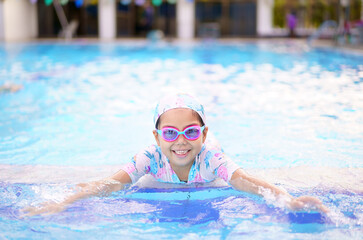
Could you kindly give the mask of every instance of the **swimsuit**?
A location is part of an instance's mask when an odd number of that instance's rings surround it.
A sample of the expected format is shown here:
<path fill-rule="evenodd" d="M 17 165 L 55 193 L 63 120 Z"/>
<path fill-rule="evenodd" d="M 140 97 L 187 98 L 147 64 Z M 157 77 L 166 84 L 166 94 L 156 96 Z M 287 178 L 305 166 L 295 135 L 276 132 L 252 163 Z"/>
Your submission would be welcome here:
<path fill-rule="evenodd" d="M 212 181 L 218 177 L 221 178 L 227 182 L 229 182 L 234 171 L 240 168 L 238 165 L 233 162 L 230 158 L 226 156 L 220 148 L 211 142 L 207 140 L 203 145 L 200 153 L 196 157 L 194 162 L 190 170 L 187 183 L 203 183 Z M 173 170 L 166 156 L 161 151 L 160 147 L 156 145 L 152 145 L 136 154 L 132 159 L 132 161 L 122 166 L 121 169 L 128 173 L 133 183 L 135 183 L 143 176 L 150 173 L 157 181 L 172 183 L 186 183 L 181 181 Z"/>

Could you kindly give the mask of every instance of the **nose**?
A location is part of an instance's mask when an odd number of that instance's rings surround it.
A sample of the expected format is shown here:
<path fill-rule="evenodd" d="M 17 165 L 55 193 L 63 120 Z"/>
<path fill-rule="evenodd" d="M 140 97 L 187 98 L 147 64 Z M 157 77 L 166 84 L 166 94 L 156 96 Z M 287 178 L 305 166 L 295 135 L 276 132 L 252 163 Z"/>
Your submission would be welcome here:
<path fill-rule="evenodd" d="M 183 134 L 180 134 L 176 140 L 175 139 L 175 143 L 180 144 L 186 144 L 187 142 L 187 140 Z"/>

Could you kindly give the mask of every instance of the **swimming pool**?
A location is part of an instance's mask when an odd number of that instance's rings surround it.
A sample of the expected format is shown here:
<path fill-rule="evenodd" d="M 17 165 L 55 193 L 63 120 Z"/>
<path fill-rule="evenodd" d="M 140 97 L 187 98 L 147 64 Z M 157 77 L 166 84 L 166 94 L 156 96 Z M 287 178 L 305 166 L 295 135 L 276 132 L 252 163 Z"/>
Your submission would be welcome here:
<path fill-rule="evenodd" d="M 8 82 L 24 86 L 19 92 L 0 94 L 0 238 L 66 239 L 85 238 L 92 239 L 122 237 L 126 239 L 145 239 L 156 236 L 162 239 L 238 239 L 245 237 L 256 239 L 276 238 L 293 239 L 322 239 L 327 238 L 362 239 L 362 215 L 363 104 L 363 55 L 326 47 L 311 49 L 301 42 L 279 42 L 275 41 L 207 43 L 159 43 L 154 45 L 142 41 L 117 43 L 50 43 L 0 44 L 0 85 Z M 329 218 L 314 212 L 288 213 L 269 201 L 235 191 L 227 186 L 219 183 L 208 186 L 195 185 L 190 188 L 178 188 L 168 185 L 158 188 L 147 178 L 124 192 L 118 192 L 109 197 L 87 199 L 74 204 L 66 211 L 56 215 L 23 219 L 19 217 L 19 208 L 49 200 L 59 201 L 69 194 L 76 183 L 100 179 L 114 173 L 138 151 L 153 142 L 152 129 L 152 117 L 154 105 L 161 95 L 172 92 L 188 92 L 197 96 L 206 107 L 208 125 L 228 155 L 248 171 L 286 189 L 294 196 L 311 195 L 321 198 L 333 211 Z"/>

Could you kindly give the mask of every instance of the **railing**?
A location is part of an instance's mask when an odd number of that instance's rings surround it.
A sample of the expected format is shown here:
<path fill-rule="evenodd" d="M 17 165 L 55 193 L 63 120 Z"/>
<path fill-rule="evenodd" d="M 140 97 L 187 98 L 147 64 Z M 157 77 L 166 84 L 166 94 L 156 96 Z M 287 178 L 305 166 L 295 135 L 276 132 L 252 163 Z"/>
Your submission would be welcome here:
<path fill-rule="evenodd" d="M 58 0 L 54 0 L 53 3 L 56 13 L 61 24 L 62 28 L 58 36 L 66 39 L 66 40 L 70 39 L 74 36 L 78 26 L 78 21 L 74 20 L 73 20 L 69 23 L 67 19 L 63 9 Z"/>
<path fill-rule="evenodd" d="M 338 24 L 333 20 L 328 20 L 324 22 L 323 23 L 310 37 L 309 37 L 307 41 L 308 41 L 308 45 L 311 45 L 313 41 L 317 39 L 323 35 L 326 31 L 326 30 L 330 28 L 330 29 L 333 28 L 333 32 L 332 37 L 333 39 L 335 37 L 338 31 Z"/>

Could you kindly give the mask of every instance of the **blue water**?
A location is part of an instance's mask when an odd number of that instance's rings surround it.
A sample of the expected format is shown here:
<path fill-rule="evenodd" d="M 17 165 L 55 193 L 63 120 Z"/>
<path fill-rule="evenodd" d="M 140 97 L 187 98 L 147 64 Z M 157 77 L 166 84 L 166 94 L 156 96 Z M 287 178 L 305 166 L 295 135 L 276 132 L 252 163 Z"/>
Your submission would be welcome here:
<path fill-rule="evenodd" d="M 162 239 L 185 238 L 231 239 L 250 238 L 319 239 L 323 238 L 362 239 L 362 215 L 363 103 L 362 93 L 363 69 L 363 55 L 333 48 L 311 48 L 300 42 L 256 42 L 195 43 L 189 44 L 163 43 L 154 45 L 141 41 L 134 43 L 37 43 L 0 45 L 0 85 L 15 84 L 23 86 L 19 92 L 0 94 L 0 237 L 14 239 L 21 238 L 46 239 L 103 238 L 108 239 L 116 237 L 145 239 L 156 236 Z M 266 200 L 236 191 L 226 186 L 194 186 L 184 189 L 145 186 L 145 182 L 108 197 L 86 199 L 74 204 L 67 210 L 56 215 L 20 218 L 19 209 L 47 201 L 59 201 L 72 192 L 72 188 L 75 184 L 104 178 L 115 172 L 137 152 L 153 142 L 152 129 L 152 116 L 155 103 L 163 94 L 171 92 L 188 92 L 198 97 L 206 107 L 208 125 L 228 155 L 249 172 L 284 188 L 294 196 L 311 195 L 319 198 L 333 211 L 329 217 L 315 212 L 291 213 Z"/>

